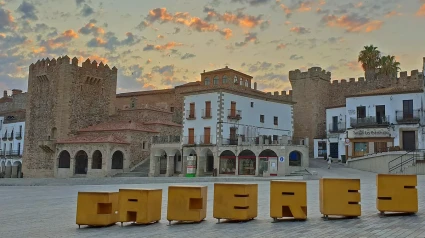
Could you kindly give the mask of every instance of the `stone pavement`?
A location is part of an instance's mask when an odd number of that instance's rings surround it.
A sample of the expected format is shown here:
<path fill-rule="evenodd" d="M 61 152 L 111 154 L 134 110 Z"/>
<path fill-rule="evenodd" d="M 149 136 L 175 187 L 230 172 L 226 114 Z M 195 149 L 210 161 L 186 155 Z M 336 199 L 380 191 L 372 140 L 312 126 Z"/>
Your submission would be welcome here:
<path fill-rule="evenodd" d="M 316 165 L 312 164 L 314 170 L 324 177 L 345 177 L 361 179 L 361 195 L 362 215 L 359 219 L 322 220 L 319 210 L 318 181 L 307 181 L 308 205 L 308 220 L 304 222 L 294 222 L 290 221 L 273 223 L 269 215 L 269 181 L 255 181 L 259 186 L 259 196 L 258 217 L 253 221 L 242 223 L 228 223 L 216 224 L 216 220 L 212 218 L 213 192 L 213 182 L 196 182 L 196 184 L 208 186 L 208 210 L 206 220 L 199 224 L 188 224 L 167 226 L 166 214 L 167 198 L 167 188 L 170 183 L 95 185 L 53 186 L 10 186 L 0 187 L 1 200 L 0 205 L 0 237 L 162 237 L 298 237 L 425 237 L 425 176 L 418 176 L 419 212 L 412 216 L 390 216 L 381 218 L 377 215 L 375 200 L 376 195 L 375 174 L 354 170 L 338 165 L 333 165 L 332 169 L 328 170 L 323 162 Z M 85 228 L 79 229 L 75 223 L 77 191 L 118 191 L 119 188 L 163 188 L 163 202 L 162 219 L 160 223 L 146 226 L 138 226 L 127 224 L 124 228 L 117 225 L 105 228 Z"/>

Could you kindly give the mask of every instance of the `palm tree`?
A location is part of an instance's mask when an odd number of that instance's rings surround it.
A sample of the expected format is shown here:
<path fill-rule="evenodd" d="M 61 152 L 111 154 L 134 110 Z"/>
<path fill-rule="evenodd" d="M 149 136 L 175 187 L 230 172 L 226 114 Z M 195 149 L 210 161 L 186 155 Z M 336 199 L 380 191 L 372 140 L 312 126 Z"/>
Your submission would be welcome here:
<path fill-rule="evenodd" d="M 395 60 L 395 56 L 387 55 L 389 56 L 383 56 L 380 60 L 380 65 L 379 72 L 380 74 L 388 76 L 392 78 L 396 78 L 397 76 L 397 74 L 400 69 L 400 63 Z"/>
<path fill-rule="evenodd" d="M 371 45 L 369 46 L 364 46 L 364 48 L 360 53 L 357 61 L 362 63 L 362 67 L 365 72 L 366 80 L 370 80 L 375 78 L 376 73 L 376 69 L 378 68 L 380 60 L 380 51 L 375 46 Z"/>

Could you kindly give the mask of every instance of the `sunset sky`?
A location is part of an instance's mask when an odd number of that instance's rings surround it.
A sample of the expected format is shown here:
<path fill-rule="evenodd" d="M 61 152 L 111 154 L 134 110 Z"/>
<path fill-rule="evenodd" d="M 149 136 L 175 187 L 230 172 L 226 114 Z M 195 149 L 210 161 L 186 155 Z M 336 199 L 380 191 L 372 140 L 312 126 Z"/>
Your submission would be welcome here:
<path fill-rule="evenodd" d="M 374 44 L 386 55 L 395 55 L 404 72 L 422 68 L 422 58 L 425 54 L 425 0 L 376 0 L 360 1 L 336 0 L 112 0 L 0 0 L 0 89 L 9 90 L 15 88 L 27 90 L 28 65 L 44 57 L 54 58 L 65 55 L 80 58 L 80 63 L 88 58 L 119 68 L 117 92 L 124 92 L 168 88 L 187 82 L 199 80 L 201 72 L 228 66 L 253 76 L 260 89 L 267 91 L 287 90 L 291 87 L 287 77 L 289 71 L 297 68 L 304 70 L 313 66 L 319 66 L 332 72 L 332 79 L 339 79 L 364 76 L 357 60 L 358 54 L 364 45 Z"/>

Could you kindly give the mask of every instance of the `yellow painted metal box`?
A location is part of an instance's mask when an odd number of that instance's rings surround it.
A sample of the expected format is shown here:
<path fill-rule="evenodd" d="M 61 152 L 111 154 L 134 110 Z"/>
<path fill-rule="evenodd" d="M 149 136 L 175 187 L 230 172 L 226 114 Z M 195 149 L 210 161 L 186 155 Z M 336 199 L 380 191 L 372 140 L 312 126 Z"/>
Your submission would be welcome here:
<path fill-rule="evenodd" d="M 217 219 L 223 219 L 236 220 L 241 221 L 254 219 L 257 215 L 258 211 L 258 184 L 248 184 L 226 183 L 214 183 L 214 196 L 213 217 Z"/>
<path fill-rule="evenodd" d="M 182 186 L 177 185 L 173 186 L 169 186 L 168 189 L 167 219 L 169 222 L 174 221 L 179 221 L 200 222 L 206 218 L 207 206 L 207 186 L 190 186 L 186 185 Z"/>
<path fill-rule="evenodd" d="M 393 212 L 410 213 L 414 213 L 418 212 L 418 195 L 416 187 L 417 185 L 417 175 L 402 175 L 382 174 L 378 174 L 376 179 L 377 191 L 377 198 L 376 202 L 377 208 L 380 212 Z"/>
<path fill-rule="evenodd" d="M 116 212 L 118 204 L 118 192 L 78 192 L 77 205 L 76 224 L 80 226 L 81 225 L 96 226 L 106 226 L 111 225 L 116 223 L 118 217 Z"/>
<path fill-rule="evenodd" d="M 162 189 L 119 189 L 118 216 L 118 222 L 134 222 L 140 224 L 146 224 L 159 221 L 161 218 L 162 196 Z"/>
<path fill-rule="evenodd" d="M 320 212 L 326 217 L 330 215 L 350 217 L 356 217 L 361 216 L 361 207 L 360 203 L 361 199 L 360 192 L 360 179 L 350 179 L 328 178 L 322 178 L 319 183 L 320 185 L 319 199 L 320 201 Z"/>
<path fill-rule="evenodd" d="M 307 219 L 307 189 L 306 182 L 302 181 L 292 181 L 274 180 L 270 182 L 270 216 L 275 219 L 287 217 L 291 217 L 299 220 L 303 220 Z"/>

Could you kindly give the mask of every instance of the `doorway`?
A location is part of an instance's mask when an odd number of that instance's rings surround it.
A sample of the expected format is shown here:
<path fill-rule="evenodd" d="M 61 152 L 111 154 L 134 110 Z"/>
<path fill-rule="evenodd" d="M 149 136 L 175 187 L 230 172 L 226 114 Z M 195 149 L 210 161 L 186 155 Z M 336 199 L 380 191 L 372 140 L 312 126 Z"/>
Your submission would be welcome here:
<path fill-rule="evenodd" d="M 376 108 L 376 120 L 377 124 L 384 124 L 382 123 L 386 122 L 385 109 L 385 105 L 377 105 Z"/>
<path fill-rule="evenodd" d="M 404 131 L 402 132 L 403 144 L 403 150 L 408 151 L 412 151 L 416 149 L 416 140 L 415 131 Z"/>
<path fill-rule="evenodd" d="M 84 151 L 79 151 L 76 156 L 75 161 L 75 174 L 87 174 L 88 164 L 88 156 L 86 152 Z"/>
<path fill-rule="evenodd" d="M 330 157 L 332 158 L 336 158 L 340 159 L 339 158 L 338 143 L 330 143 Z"/>

